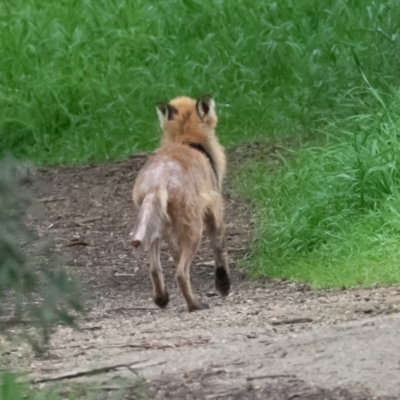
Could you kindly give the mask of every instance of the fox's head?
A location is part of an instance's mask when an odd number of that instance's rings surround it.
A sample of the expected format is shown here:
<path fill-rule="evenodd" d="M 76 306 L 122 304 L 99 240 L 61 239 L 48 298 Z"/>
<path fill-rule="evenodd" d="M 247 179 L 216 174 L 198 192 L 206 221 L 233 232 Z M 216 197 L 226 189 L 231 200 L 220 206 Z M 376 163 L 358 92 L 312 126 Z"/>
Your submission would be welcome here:
<path fill-rule="evenodd" d="M 175 98 L 168 103 L 157 103 L 157 112 L 161 129 L 163 133 L 163 142 L 175 142 L 179 143 L 192 142 L 206 142 L 210 137 L 214 136 L 214 132 L 217 122 L 217 116 L 215 110 L 215 101 L 208 95 L 203 95 L 196 100 L 183 96 Z"/>

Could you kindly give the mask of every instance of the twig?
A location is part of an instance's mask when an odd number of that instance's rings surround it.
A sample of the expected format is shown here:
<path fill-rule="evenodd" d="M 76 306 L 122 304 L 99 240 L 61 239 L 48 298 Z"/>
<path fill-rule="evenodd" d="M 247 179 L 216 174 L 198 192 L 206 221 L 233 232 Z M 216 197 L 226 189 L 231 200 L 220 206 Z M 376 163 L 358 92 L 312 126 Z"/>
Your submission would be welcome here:
<path fill-rule="evenodd" d="M 259 379 L 267 379 L 286 378 L 291 378 L 295 377 L 295 375 L 287 374 L 278 374 L 274 375 L 264 375 L 251 377 L 247 377 L 246 379 L 247 381 L 251 381 Z"/>
<path fill-rule="evenodd" d="M 71 379 L 80 377 L 84 376 L 101 374 L 102 373 L 106 373 L 119 368 L 123 367 L 130 368 L 132 365 L 142 363 L 149 360 L 141 360 L 141 361 L 125 363 L 115 364 L 107 366 L 97 368 L 89 369 L 84 369 L 74 372 L 70 372 L 53 377 L 47 378 L 37 379 L 31 382 L 34 384 L 59 381 L 67 379 Z"/>
<path fill-rule="evenodd" d="M 311 318 L 293 318 L 295 319 L 291 319 L 279 321 L 272 321 L 271 324 L 272 325 L 276 326 L 277 325 L 291 324 L 308 323 L 313 322 L 313 319 Z"/>
<path fill-rule="evenodd" d="M 216 399 L 220 397 L 224 397 L 224 398 L 229 395 L 232 395 L 236 392 L 229 391 L 227 392 L 225 392 L 217 394 L 207 395 L 206 398 L 209 399 Z"/>
<path fill-rule="evenodd" d="M 92 244 L 88 242 L 85 242 L 87 241 L 77 239 L 77 240 L 72 241 L 66 245 L 66 247 L 81 246 L 88 246 Z"/>
<path fill-rule="evenodd" d="M 134 310 L 146 311 L 151 310 L 158 310 L 158 308 L 152 307 L 120 307 L 118 308 L 105 310 L 106 313 L 113 312 L 123 311 Z"/>
<path fill-rule="evenodd" d="M 102 216 L 96 216 L 92 217 L 82 219 L 79 219 L 75 220 L 75 224 L 77 224 L 79 226 L 85 226 L 85 224 L 97 221 L 98 220 L 102 219 Z"/>
<path fill-rule="evenodd" d="M 137 343 L 127 343 L 125 344 L 115 344 L 107 346 L 109 348 L 120 348 L 125 347 L 134 348 L 153 349 L 161 349 L 172 348 L 176 347 L 176 346 L 169 344 L 158 344 L 152 345 L 148 343 L 141 343 L 143 344 Z"/>

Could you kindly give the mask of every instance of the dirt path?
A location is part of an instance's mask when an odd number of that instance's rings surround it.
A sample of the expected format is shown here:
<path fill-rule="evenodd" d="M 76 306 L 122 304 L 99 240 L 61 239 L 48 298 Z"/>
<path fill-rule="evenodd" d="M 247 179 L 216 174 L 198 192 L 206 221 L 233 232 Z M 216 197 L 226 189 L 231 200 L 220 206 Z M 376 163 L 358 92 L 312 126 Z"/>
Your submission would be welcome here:
<path fill-rule="evenodd" d="M 173 281 L 173 265 L 170 256 L 163 251 L 164 272 L 171 300 L 167 310 L 156 309 L 151 299 L 151 287 L 145 254 L 135 257 L 129 243 L 129 232 L 135 219 L 130 194 L 135 177 L 145 159 L 145 155 L 124 162 L 85 166 L 39 169 L 34 190 L 45 206 L 45 221 L 37 228 L 45 235 L 50 234 L 59 252 L 65 256 L 69 270 L 80 273 L 90 311 L 80 322 L 81 332 L 60 326 L 53 336 L 49 353 L 38 359 L 25 347 L 9 348 L 1 357 L 0 365 L 17 369 L 30 368 L 34 380 L 60 379 L 64 382 L 84 382 L 96 394 L 93 398 L 108 398 L 123 381 L 128 387 L 125 399 L 141 398 L 142 391 L 135 382 L 138 375 L 148 380 L 144 392 L 149 399 L 400 399 L 400 351 L 397 343 L 400 332 L 400 287 L 366 289 L 311 291 L 308 285 L 277 280 L 247 281 L 243 272 L 236 268 L 235 261 L 248 250 L 252 226 L 248 204 L 228 189 L 225 194 L 227 214 L 227 236 L 233 276 L 233 293 L 222 301 L 213 289 L 213 256 L 205 239 L 192 268 L 193 288 L 211 309 L 188 314 Z"/>

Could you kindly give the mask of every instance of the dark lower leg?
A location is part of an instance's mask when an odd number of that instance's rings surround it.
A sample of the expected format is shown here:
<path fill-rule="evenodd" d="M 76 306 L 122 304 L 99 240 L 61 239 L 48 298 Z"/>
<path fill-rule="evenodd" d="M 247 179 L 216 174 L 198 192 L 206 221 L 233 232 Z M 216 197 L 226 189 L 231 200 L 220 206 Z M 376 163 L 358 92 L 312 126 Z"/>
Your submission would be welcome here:
<path fill-rule="evenodd" d="M 223 296 L 228 295 L 230 290 L 230 275 L 227 251 L 225 232 L 223 221 L 217 224 L 216 218 L 214 216 L 210 216 L 207 220 L 207 230 L 211 245 L 213 249 L 215 262 L 215 286 L 217 291 Z"/>
<path fill-rule="evenodd" d="M 166 307 L 169 301 L 169 297 L 168 293 L 165 288 L 163 275 L 162 272 L 160 260 L 160 242 L 161 241 L 157 240 L 150 245 L 149 253 L 150 263 L 150 273 L 152 281 L 153 287 L 153 297 L 155 304 L 162 308 Z"/>

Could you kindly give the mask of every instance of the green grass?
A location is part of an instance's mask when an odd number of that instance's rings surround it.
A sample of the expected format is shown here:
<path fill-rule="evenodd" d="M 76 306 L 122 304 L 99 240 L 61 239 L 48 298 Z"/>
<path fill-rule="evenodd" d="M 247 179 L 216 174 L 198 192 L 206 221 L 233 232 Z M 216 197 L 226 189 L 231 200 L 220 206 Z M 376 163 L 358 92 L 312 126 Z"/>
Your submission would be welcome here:
<path fill-rule="evenodd" d="M 48 390 L 35 390 L 33 391 L 28 388 L 27 385 L 17 382 L 16 375 L 9 373 L 3 373 L 0 377 L 0 400 L 62 400 L 58 395 L 51 394 Z M 78 398 L 67 397 L 68 400 L 78 400 Z"/>
<path fill-rule="evenodd" d="M 154 103 L 182 94 L 194 96 L 209 92 L 216 98 L 220 118 L 218 133 L 224 145 L 231 146 L 254 140 L 307 139 L 301 149 L 292 149 L 289 158 L 282 157 L 280 168 L 270 168 L 262 158 L 242 165 L 230 182 L 253 199 L 259 222 L 257 239 L 247 264 L 253 273 L 309 280 L 317 286 L 400 282 L 396 241 L 398 221 L 399 185 L 398 155 L 400 60 L 400 4 L 394 0 L 379 1 L 345 0 L 308 1 L 194 0 L 149 1 L 107 0 L 16 0 L 0 2 L 0 154 L 8 152 L 39 164 L 69 164 L 125 158 L 134 151 L 154 149 L 159 140 Z"/>
<path fill-rule="evenodd" d="M 265 158 L 258 156 L 239 167 L 231 178 L 232 184 L 253 200 L 258 216 L 257 236 L 250 258 L 244 263 L 255 276 L 259 274 L 312 282 L 313 287 L 367 285 L 375 283 L 387 284 L 400 282 L 400 254 L 398 242 L 400 231 L 400 147 L 399 143 L 400 113 L 400 91 L 396 91 L 390 103 L 385 104 L 380 97 L 376 97 L 378 104 L 370 104 L 370 113 L 359 114 L 339 121 L 325 129 L 325 140 L 291 151 L 288 155 L 280 157 L 280 166 L 271 172 Z"/>
<path fill-rule="evenodd" d="M 144 400 L 148 398 L 144 381 L 139 379 L 133 382 L 130 380 L 122 380 L 118 382 L 114 382 L 114 384 L 120 383 L 120 390 L 101 390 L 101 386 L 94 388 L 87 384 L 73 384 L 49 384 L 43 388 L 39 388 L 34 385 L 29 385 L 18 380 L 17 374 L 8 373 L 0 374 L 0 400 L 121 400 L 129 397 L 138 400 Z"/>
<path fill-rule="evenodd" d="M 282 2 L 239 0 L 234 3 L 226 0 L 213 1 L 183 0 L 160 1 L 94 0 L 55 1 L 45 0 L 14 0 L 0 3 L 0 151 L 12 151 L 16 156 L 29 158 L 38 163 L 80 163 L 92 160 L 121 159 L 135 151 L 153 149 L 159 141 L 154 105 L 158 101 L 182 94 L 194 96 L 211 92 L 217 100 L 220 117 L 219 133 L 224 144 L 229 145 L 257 138 L 308 134 L 334 117 L 351 115 L 357 108 L 342 104 L 346 94 L 363 82 L 357 64 L 362 65 L 372 84 L 382 86 L 381 77 L 391 84 L 398 84 L 400 10 L 397 1 L 374 2 L 335 0 L 306 2 L 287 0 Z"/>

